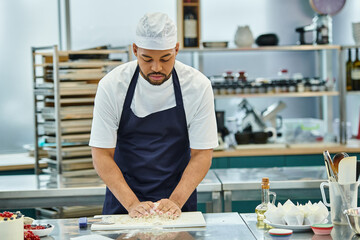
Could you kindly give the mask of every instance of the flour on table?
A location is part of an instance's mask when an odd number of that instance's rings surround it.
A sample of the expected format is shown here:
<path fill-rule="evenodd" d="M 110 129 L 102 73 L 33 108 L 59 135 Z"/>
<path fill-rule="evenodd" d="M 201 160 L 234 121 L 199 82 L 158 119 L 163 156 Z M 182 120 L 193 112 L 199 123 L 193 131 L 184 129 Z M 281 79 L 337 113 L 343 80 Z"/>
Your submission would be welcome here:
<path fill-rule="evenodd" d="M 106 223 L 110 223 L 126 225 L 164 225 L 177 220 L 175 220 L 156 214 L 145 217 L 139 218 L 132 218 L 128 215 L 114 216 L 106 216 L 102 218 L 102 222 Z"/>

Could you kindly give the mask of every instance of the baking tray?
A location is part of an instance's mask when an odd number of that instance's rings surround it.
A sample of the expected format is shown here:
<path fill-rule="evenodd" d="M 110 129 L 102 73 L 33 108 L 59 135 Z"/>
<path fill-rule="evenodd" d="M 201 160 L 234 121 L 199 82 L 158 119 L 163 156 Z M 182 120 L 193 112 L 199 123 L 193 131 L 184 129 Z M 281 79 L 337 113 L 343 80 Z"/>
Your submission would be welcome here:
<path fill-rule="evenodd" d="M 68 158 L 73 157 L 80 157 L 91 156 L 91 147 L 89 146 L 73 146 L 71 147 L 62 147 L 62 157 Z M 56 148 L 52 147 L 44 147 L 44 151 L 45 149 L 48 153 L 49 157 L 54 158 L 56 158 Z"/>
<path fill-rule="evenodd" d="M 86 169 L 92 169 L 93 167 L 92 158 L 78 158 L 74 159 L 64 159 L 61 163 L 62 170 L 65 171 L 79 170 Z M 57 161 L 55 160 L 49 159 L 47 158 L 42 160 L 48 164 L 48 166 L 52 168 L 56 168 L 57 166 Z"/>
<path fill-rule="evenodd" d="M 79 120 L 67 120 L 61 121 L 61 133 L 63 134 L 78 133 L 89 133 L 91 130 L 92 119 L 81 119 Z M 56 133 L 56 123 L 53 121 L 47 121 L 43 123 L 44 130 L 46 135 L 52 135 Z"/>
<path fill-rule="evenodd" d="M 69 106 L 67 107 L 61 107 L 60 110 L 60 118 L 63 119 L 77 119 L 92 118 L 93 114 L 93 106 Z M 41 111 L 41 116 L 46 120 L 50 120 L 55 118 L 55 108 L 53 107 L 44 107 Z"/>
<path fill-rule="evenodd" d="M 61 139 L 63 143 L 80 143 L 78 142 L 84 143 L 88 143 L 90 138 L 90 133 L 85 133 L 87 134 L 81 134 L 63 135 L 62 134 Z M 48 143 L 56 143 L 56 137 L 54 136 L 45 136 L 45 142 Z"/>
<path fill-rule="evenodd" d="M 95 97 L 71 97 L 69 98 L 61 98 L 60 101 L 61 104 L 73 104 L 86 103 L 93 104 L 94 102 Z M 50 103 L 54 104 L 54 98 L 45 98 L 45 103 Z"/>

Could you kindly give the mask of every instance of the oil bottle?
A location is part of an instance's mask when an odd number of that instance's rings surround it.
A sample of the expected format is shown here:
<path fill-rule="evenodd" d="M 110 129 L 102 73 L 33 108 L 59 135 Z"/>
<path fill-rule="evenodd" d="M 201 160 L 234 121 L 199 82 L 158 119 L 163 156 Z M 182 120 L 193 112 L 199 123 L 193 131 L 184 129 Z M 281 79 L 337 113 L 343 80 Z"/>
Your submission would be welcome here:
<path fill-rule="evenodd" d="M 269 179 L 268 177 L 264 177 L 263 179 L 262 177 L 261 190 L 261 203 L 255 208 L 255 212 L 257 215 L 257 219 L 258 223 L 263 221 L 265 218 L 265 216 L 264 215 L 268 208 L 268 204 L 270 203 L 270 195 L 273 195 L 272 204 L 274 204 L 276 199 L 276 195 L 274 192 L 270 192 L 269 190 L 270 186 Z"/>

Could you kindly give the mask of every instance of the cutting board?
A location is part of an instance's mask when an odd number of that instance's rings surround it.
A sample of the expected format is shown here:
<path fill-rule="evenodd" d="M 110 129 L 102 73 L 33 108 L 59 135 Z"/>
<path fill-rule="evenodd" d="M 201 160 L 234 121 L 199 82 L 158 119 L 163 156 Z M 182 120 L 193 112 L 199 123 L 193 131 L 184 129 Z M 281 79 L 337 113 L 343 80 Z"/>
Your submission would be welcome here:
<path fill-rule="evenodd" d="M 168 219 L 164 219 L 160 222 L 161 221 L 148 221 L 142 218 L 134 219 L 136 218 L 131 218 L 128 214 L 114 215 L 98 215 L 93 218 L 100 218 L 107 217 L 111 216 L 117 219 L 116 223 L 107 225 L 103 224 L 99 224 L 93 223 L 91 226 L 91 230 L 113 230 L 130 229 L 153 228 L 172 228 L 195 227 L 205 227 L 206 223 L 202 213 L 200 212 L 183 212 L 180 217 L 174 220 Z"/>

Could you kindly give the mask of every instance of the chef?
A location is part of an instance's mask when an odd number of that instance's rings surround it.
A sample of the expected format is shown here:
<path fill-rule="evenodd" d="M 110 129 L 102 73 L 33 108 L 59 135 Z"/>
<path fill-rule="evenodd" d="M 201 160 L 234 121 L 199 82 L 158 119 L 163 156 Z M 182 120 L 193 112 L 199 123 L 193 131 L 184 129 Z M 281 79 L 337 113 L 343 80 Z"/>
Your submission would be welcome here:
<path fill-rule="evenodd" d="M 93 164 L 98 174 L 107 186 L 103 214 L 128 214 L 132 217 L 143 217 L 152 214 L 166 214 L 167 217 L 174 218 L 178 217 L 182 211 L 197 211 L 197 199 L 196 188 L 205 176 L 210 168 L 212 157 L 212 149 L 218 145 L 214 103 L 211 82 L 199 71 L 176 60 L 179 49 L 176 26 L 166 14 L 160 13 L 151 13 L 142 17 L 137 26 L 135 41 L 132 48 L 137 60 L 120 65 L 105 76 L 99 83 L 95 101 L 90 143 L 92 150 Z"/>

